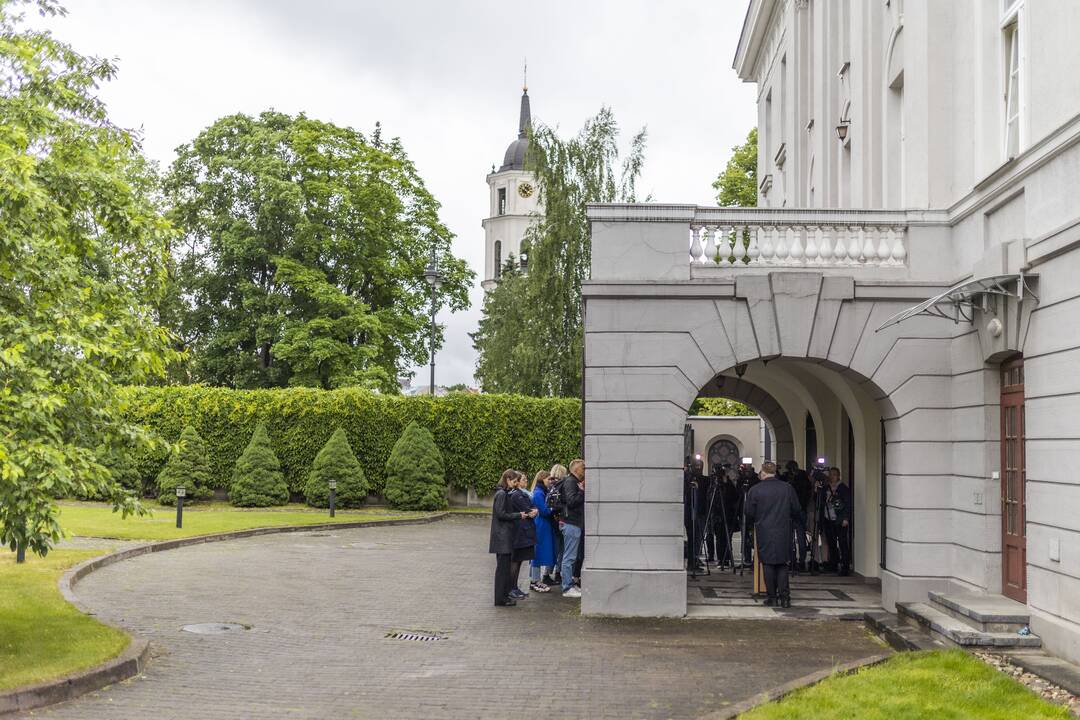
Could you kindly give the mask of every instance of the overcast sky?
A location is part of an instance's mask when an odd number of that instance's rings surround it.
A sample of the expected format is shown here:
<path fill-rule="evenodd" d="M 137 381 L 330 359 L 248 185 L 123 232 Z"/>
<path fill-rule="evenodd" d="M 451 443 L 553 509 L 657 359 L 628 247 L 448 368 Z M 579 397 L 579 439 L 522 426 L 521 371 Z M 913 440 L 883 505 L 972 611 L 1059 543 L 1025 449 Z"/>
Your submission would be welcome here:
<path fill-rule="evenodd" d="M 612 106 L 626 139 L 644 124 L 650 133 L 640 192 L 662 202 L 714 203 L 711 181 L 755 122 L 754 89 L 736 79 L 731 67 L 746 4 L 743 0 L 544 0 L 540 2 L 413 0 L 66 0 L 69 16 L 48 24 L 79 51 L 118 59 L 119 76 L 102 90 L 116 123 L 143 130 L 145 152 L 167 167 L 176 148 L 221 116 L 237 112 L 254 114 L 268 108 L 310 116 L 367 131 L 381 120 L 385 135 L 399 136 L 434 196 L 441 202 L 443 220 L 456 235 L 455 249 L 481 277 L 484 257 L 481 221 L 489 208 L 485 176 L 516 135 L 523 60 L 528 58 L 528 82 L 534 120 L 573 134 L 602 104 Z M 473 383 L 475 356 L 468 333 L 476 329 L 483 294 L 477 283 L 470 311 L 439 317 L 447 325 L 447 343 L 436 358 L 438 384 Z M 415 383 L 427 384 L 427 371 L 420 367 Z"/>

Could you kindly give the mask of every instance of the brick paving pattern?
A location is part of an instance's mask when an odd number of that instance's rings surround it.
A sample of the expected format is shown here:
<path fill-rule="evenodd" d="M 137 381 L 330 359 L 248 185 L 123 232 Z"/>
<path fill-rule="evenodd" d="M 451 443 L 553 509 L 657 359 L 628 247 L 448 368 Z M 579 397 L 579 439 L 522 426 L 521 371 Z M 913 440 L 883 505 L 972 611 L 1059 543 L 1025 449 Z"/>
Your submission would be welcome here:
<path fill-rule="evenodd" d="M 809 673 L 882 651 L 858 623 L 833 621 L 792 622 L 582 619 L 577 602 L 552 593 L 531 596 L 512 609 L 491 606 L 493 559 L 487 552 L 487 518 L 456 517 L 430 525 L 277 535 L 196 546 L 137 558 L 99 570 L 77 585 L 79 597 L 102 617 L 150 640 L 155 654 L 144 675 L 69 703 L 23 716 L 79 720 L 169 720 L 183 718 L 501 718 L 541 714 L 555 718 L 693 718 Z M 252 629 L 224 635 L 195 635 L 179 630 L 185 623 L 242 622 Z M 386 639 L 388 631 L 413 629 L 448 633 L 446 641 L 422 642 Z"/>

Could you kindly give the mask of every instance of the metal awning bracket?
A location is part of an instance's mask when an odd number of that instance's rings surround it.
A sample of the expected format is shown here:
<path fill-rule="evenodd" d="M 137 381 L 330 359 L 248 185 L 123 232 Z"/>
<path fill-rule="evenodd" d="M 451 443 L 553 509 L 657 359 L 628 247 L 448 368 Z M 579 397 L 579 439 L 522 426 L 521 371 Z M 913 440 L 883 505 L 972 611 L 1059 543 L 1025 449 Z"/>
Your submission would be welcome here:
<path fill-rule="evenodd" d="M 990 296 L 1014 297 L 1022 304 L 1026 296 L 1032 296 L 1038 304 L 1038 298 L 1027 283 L 1027 279 L 1032 276 L 1021 273 L 979 278 L 963 282 L 938 295 L 893 315 L 880 325 L 875 332 L 920 315 L 952 320 L 957 324 L 962 320 L 974 324 L 975 311 L 993 312 Z M 1015 284 L 1015 290 L 1008 287 Z"/>

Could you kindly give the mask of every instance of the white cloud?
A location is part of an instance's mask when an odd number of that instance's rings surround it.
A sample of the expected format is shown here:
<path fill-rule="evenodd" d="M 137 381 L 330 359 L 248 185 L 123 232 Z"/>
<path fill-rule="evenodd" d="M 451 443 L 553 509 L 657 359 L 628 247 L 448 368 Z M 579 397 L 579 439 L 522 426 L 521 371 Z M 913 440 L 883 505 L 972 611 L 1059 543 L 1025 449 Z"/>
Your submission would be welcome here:
<path fill-rule="evenodd" d="M 118 58 L 119 75 L 101 91 L 116 123 L 143 129 L 146 153 L 167 166 L 175 149 L 222 115 L 238 112 L 256 113 L 270 107 L 369 130 L 380 120 L 386 134 L 399 136 L 443 209 L 442 218 L 456 235 L 455 250 L 480 274 L 483 268 L 483 235 L 480 223 L 488 208 L 486 174 L 515 136 L 523 57 L 528 57 L 533 119 L 573 132 L 604 103 L 612 107 L 626 135 L 647 124 L 650 141 L 640 190 L 658 201 L 712 203 L 711 184 L 735 144 L 741 142 L 756 119 L 753 88 L 739 82 L 730 68 L 746 5 L 740 2 L 590 0 L 535 3 L 415 0 L 387 2 L 252 0 L 88 0 L 71 4 L 69 17 L 48 22 L 57 34 L 83 52 Z M 436 359 L 439 384 L 471 383 L 475 356 L 467 333 L 476 329 L 483 294 L 477 286 L 470 311 L 442 317 L 448 341 Z M 415 382 L 426 383 L 427 369 L 420 367 Z"/>

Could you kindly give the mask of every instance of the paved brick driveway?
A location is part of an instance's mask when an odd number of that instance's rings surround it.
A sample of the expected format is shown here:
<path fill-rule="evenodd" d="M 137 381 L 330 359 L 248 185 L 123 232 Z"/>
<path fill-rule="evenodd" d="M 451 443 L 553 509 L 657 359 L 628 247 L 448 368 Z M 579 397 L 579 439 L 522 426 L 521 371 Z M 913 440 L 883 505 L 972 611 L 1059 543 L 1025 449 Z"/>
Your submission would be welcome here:
<path fill-rule="evenodd" d="M 157 654 L 143 676 L 64 705 L 26 715 L 84 720 L 170 720 L 176 718 L 530 718 L 538 713 L 557 718 L 648 718 L 693 717 L 819 669 L 882 651 L 855 622 L 598 620 L 579 617 L 576 602 L 550 594 L 532 597 L 515 608 L 493 608 L 490 599 L 493 558 L 487 554 L 487 519 L 456 517 L 430 525 L 277 535 L 197 546 L 144 556 L 103 569 L 85 579 L 77 588 L 80 598 L 103 617 L 151 640 Z M 234 635 L 200 636 L 179 631 L 183 624 L 216 621 L 247 623 L 253 628 Z M 388 630 L 413 628 L 449 632 L 449 640 L 426 643 L 385 639 Z M 551 692 L 557 681 L 566 689 Z"/>

